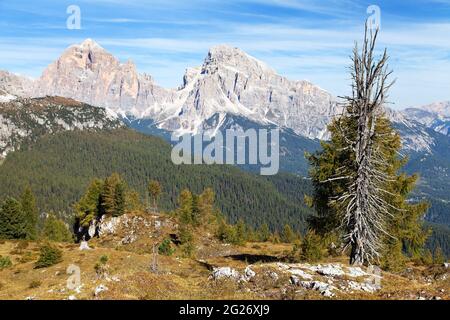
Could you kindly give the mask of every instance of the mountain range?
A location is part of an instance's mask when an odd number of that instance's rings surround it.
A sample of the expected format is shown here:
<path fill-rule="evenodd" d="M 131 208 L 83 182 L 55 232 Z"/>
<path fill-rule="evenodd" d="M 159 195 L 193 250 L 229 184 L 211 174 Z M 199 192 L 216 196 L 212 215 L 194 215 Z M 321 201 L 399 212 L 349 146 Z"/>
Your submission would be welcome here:
<path fill-rule="evenodd" d="M 66 49 L 61 56 L 44 70 L 40 78 L 34 80 L 0 70 L 0 118 L 1 126 L 0 145 L 3 156 L 18 147 L 20 140 L 10 138 L 18 132 L 24 137 L 32 132 L 19 121 L 12 122 L 5 110 L 23 110 L 35 97 L 58 96 L 73 99 L 87 105 L 96 106 L 108 121 L 98 126 L 117 126 L 112 119 L 121 120 L 131 127 L 146 134 L 168 137 L 174 132 L 178 134 L 223 130 L 230 128 L 281 128 L 280 144 L 281 152 L 281 170 L 305 176 L 309 167 L 302 152 L 311 152 L 320 148 L 320 141 L 328 138 L 327 125 L 334 117 L 342 112 L 338 99 L 323 89 L 306 81 L 293 81 L 276 73 L 273 69 L 239 49 L 224 45 L 212 47 L 200 66 L 186 69 L 181 85 L 177 88 L 164 88 L 158 85 L 149 74 L 139 73 L 133 61 L 122 63 L 93 40 L 88 39 Z M 450 102 L 442 102 L 419 107 L 413 107 L 400 111 L 386 108 L 386 113 L 402 136 L 404 154 L 411 158 L 407 168 L 408 172 L 427 172 L 420 181 L 417 197 L 425 197 L 444 206 L 435 221 L 449 220 L 450 197 L 440 190 L 450 188 L 450 160 L 449 156 L 450 134 Z M 92 125 L 83 126 L 79 124 L 68 127 L 68 129 L 92 129 Z M 49 133 L 55 130 L 51 128 L 60 119 L 47 117 L 53 119 L 53 124 L 46 126 Z M 32 114 L 29 118 L 38 123 L 41 116 Z M 50 110 L 55 101 L 46 101 Z M 84 121 L 92 122 L 87 116 Z"/>

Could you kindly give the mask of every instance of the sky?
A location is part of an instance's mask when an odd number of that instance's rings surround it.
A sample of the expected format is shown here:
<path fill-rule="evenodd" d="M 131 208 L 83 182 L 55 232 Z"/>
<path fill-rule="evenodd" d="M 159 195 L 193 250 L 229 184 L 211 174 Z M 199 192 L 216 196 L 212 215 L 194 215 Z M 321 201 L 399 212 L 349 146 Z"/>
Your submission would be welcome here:
<path fill-rule="evenodd" d="M 397 109 L 450 100 L 450 0 L 385 0 L 381 1 L 349 0 L 146 0 L 139 1 L 101 0 L 56 0 L 24 1 L 0 0 L 0 69 L 32 77 L 39 77 L 44 68 L 59 57 L 63 50 L 72 44 L 91 38 L 124 62 L 130 58 L 135 63 L 139 71 L 151 74 L 158 84 L 167 87 L 176 87 L 182 83 L 182 78 L 186 68 L 201 65 L 210 47 L 220 44 L 226 44 L 238 47 L 272 67 L 280 74 L 294 80 L 308 80 L 337 96 L 348 95 L 350 90 L 349 68 L 351 51 L 356 41 L 360 41 L 363 35 L 365 20 L 375 18 L 380 26 L 379 53 L 386 47 L 390 56 L 390 66 L 396 81 L 389 98 L 392 107 Z M 66 24 L 72 13 L 66 11 L 71 4 L 80 7 L 80 29 L 69 29 Z M 379 9 L 379 20 L 375 11 L 367 9 L 375 4 Z"/>

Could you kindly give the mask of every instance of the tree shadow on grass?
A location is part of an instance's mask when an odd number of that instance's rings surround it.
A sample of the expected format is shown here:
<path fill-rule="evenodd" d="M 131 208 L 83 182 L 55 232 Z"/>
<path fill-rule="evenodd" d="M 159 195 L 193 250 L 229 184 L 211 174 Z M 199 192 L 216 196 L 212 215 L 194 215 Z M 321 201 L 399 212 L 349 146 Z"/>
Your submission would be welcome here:
<path fill-rule="evenodd" d="M 258 262 L 262 263 L 279 262 L 283 260 L 284 259 L 276 256 L 275 256 L 259 254 L 237 254 L 233 255 L 229 255 L 224 257 L 226 258 L 230 258 L 234 260 L 243 261 L 248 262 L 246 263 L 253 264 Z"/>

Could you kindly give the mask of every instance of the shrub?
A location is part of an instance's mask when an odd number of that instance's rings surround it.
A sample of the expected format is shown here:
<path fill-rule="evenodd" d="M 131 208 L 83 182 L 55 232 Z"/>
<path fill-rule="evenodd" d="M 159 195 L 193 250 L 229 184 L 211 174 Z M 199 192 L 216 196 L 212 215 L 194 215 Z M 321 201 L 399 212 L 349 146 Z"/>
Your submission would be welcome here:
<path fill-rule="evenodd" d="M 56 264 L 62 261 L 62 251 L 55 247 L 48 244 L 44 244 L 40 249 L 40 255 L 38 260 L 35 264 L 35 268 L 43 268 L 51 266 Z"/>
<path fill-rule="evenodd" d="M 99 262 L 96 263 L 94 267 L 95 270 L 98 278 L 100 279 L 106 277 L 109 268 L 107 264 L 107 263 L 109 259 L 107 255 L 103 255 L 99 258 Z"/>
<path fill-rule="evenodd" d="M 169 239 L 164 239 L 158 248 L 158 253 L 162 255 L 169 256 L 173 254 L 175 250 L 171 247 L 171 240 Z"/>
<path fill-rule="evenodd" d="M 433 259 L 433 263 L 439 265 L 443 264 L 446 260 L 442 251 L 441 247 L 440 246 L 435 249 Z"/>
<path fill-rule="evenodd" d="M 24 241 L 20 241 L 16 246 L 16 249 L 22 250 L 27 248 L 29 244 L 29 242 L 25 240 L 22 240 Z"/>
<path fill-rule="evenodd" d="M 32 253 L 28 251 L 29 252 L 25 252 L 19 259 L 20 264 L 21 263 L 25 263 L 29 262 L 33 259 L 32 257 Z"/>
<path fill-rule="evenodd" d="M 42 282 L 38 280 L 34 280 L 29 284 L 29 288 L 32 289 L 40 287 L 42 283 L 40 283 Z"/>
<path fill-rule="evenodd" d="M 433 256 L 430 250 L 428 249 L 427 248 L 421 256 L 421 262 L 425 265 L 431 265 L 433 262 Z"/>
<path fill-rule="evenodd" d="M 316 262 L 323 257 L 323 243 L 321 237 L 313 231 L 308 231 L 303 240 L 301 246 L 301 258 L 306 261 L 311 262 Z"/>
<path fill-rule="evenodd" d="M 12 263 L 9 257 L 7 256 L 4 257 L 0 256 L 0 270 L 2 270 L 6 268 L 8 268 L 12 266 Z"/>
<path fill-rule="evenodd" d="M 105 264 L 107 263 L 109 259 L 107 255 L 102 255 L 99 260 L 100 263 L 104 265 Z"/>

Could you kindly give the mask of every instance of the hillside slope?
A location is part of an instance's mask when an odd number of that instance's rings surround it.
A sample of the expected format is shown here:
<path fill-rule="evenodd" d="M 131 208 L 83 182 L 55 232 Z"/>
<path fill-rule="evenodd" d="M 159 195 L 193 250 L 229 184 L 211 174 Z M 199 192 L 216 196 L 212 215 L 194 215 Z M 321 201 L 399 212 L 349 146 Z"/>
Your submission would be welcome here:
<path fill-rule="evenodd" d="M 144 195 L 149 178 L 159 180 L 162 184 L 164 192 L 161 199 L 162 209 L 173 209 L 181 189 L 188 188 L 197 193 L 208 187 L 213 187 L 219 207 L 232 223 L 242 217 L 248 224 L 257 227 L 266 222 L 271 228 L 281 230 L 285 223 L 290 223 L 296 230 L 304 230 L 306 218 L 311 210 L 290 193 L 279 192 L 288 187 L 281 181 L 275 181 L 244 172 L 232 166 L 192 165 L 175 166 L 170 159 L 170 145 L 161 139 L 137 133 L 127 128 L 108 131 L 96 132 L 65 132 L 46 136 L 29 146 L 8 155 L 0 168 L 0 194 L 2 198 L 8 195 L 17 196 L 28 183 L 37 196 L 40 209 L 44 211 L 66 211 L 66 216 L 70 214 L 72 204 L 79 199 L 91 179 L 95 177 L 105 177 L 114 172 L 120 173 L 132 188 Z M 301 195 L 309 192 L 309 184 L 302 179 L 293 177 L 296 181 L 296 194 Z"/>

